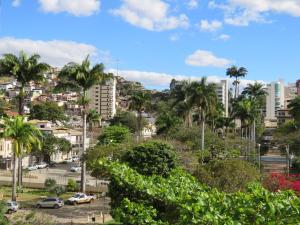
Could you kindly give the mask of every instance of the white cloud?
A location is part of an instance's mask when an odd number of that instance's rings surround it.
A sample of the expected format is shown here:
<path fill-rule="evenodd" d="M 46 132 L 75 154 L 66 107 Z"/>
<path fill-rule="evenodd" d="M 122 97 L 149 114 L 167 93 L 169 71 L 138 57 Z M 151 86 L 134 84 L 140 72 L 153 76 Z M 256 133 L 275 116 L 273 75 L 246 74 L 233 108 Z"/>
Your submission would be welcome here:
<path fill-rule="evenodd" d="M 226 34 L 222 34 L 217 37 L 218 40 L 227 41 L 231 38 L 231 36 Z"/>
<path fill-rule="evenodd" d="M 222 26 L 222 22 L 218 21 L 219 20 L 214 20 L 210 22 L 207 20 L 200 20 L 200 26 L 199 24 L 201 31 L 208 32 L 213 32 L 221 28 Z"/>
<path fill-rule="evenodd" d="M 148 71 L 126 70 L 121 70 L 117 71 L 116 69 L 109 69 L 108 72 L 111 72 L 115 74 L 118 72 L 119 75 L 130 81 L 136 81 L 140 82 L 145 86 L 149 88 L 162 89 L 169 88 L 169 85 L 172 79 L 181 80 L 186 80 L 197 81 L 201 80 L 202 77 L 183 75 L 175 75 L 164 73 L 152 72 Z M 207 81 L 212 83 L 216 83 L 220 82 L 220 80 L 228 79 L 229 81 L 229 85 L 231 85 L 234 79 L 230 79 L 226 77 L 224 77 L 213 75 L 215 76 L 207 76 Z M 246 85 L 250 83 L 254 83 L 256 81 L 242 79 L 240 84 L 241 88 L 245 87 Z"/>
<path fill-rule="evenodd" d="M 296 17 L 300 17 L 300 0 L 227 0 L 227 4 L 218 4 L 214 1 L 210 1 L 209 4 L 210 8 L 218 8 L 223 10 L 225 14 L 225 20 L 224 18 L 225 23 L 238 26 L 247 26 L 251 22 L 269 22 L 265 19 L 267 14 L 272 13 L 280 13 L 290 15 Z"/>
<path fill-rule="evenodd" d="M 13 7 L 17 7 L 20 6 L 21 2 L 21 0 L 12 0 L 12 5 Z"/>
<path fill-rule="evenodd" d="M 223 58 L 219 58 L 216 56 L 211 52 L 203 50 L 197 50 L 186 58 L 185 63 L 188 65 L 206 67 L 210 66 L 211 67 L 218 67 L 222 68 L 227 66 L 232 63 L 232 61 L 228 59 Z"/>
<path fill-rule="evenodd" d="M 89 16 L 99 11 L 101 3 L 100 0 L 38 0 L 39 3 L 42 10 L 45 12 L 57 13 L 66 12 L 73 15 L 78 16 Z"/>
<path fill-rule="evenodd" d="M 169 5 L 161 0 L 122 0 L 123 2 L 120 8 L 112 10 L 111 9 L 111 13 L 116 16 L 120 16 L 122 18 L 127 22 L 135 26 L 140 27 L 152 31 L 158 31 L 169 30 L 179 28 L 187 28 L 189 25 L 189 19 L 185 14 L 181 14 L 177 16 L 170 15 Z"/>
<path fill-rule="evenodd" d="M 0 38 L 0 54 L 10 53 L 17 54 L 22 50 L 28 54 L 32 54 L 37 53 L 42 56 L 42 60 L 48 63 L 53 66 L 61 67 L 67 63 L 72 61 L 77 62 L 81 62 L 88 54 L 93 59 L 98 59 L 103 60 L 107 59 L 108 52 L 98 51 L 96 47 L 91 45 L 70 41 L 59 41 L 61 40 L 46 41 L 26 39 L 18 39 L 11 37 L 7 37 L 3 38 Z"/>
<path fill-rule="evenodd" d="M 199 6 L 198 1 L 199 0 L 188 0 L 187 5 L 189 9 L 194 9 L 198 8 L 198 4 Z"/>

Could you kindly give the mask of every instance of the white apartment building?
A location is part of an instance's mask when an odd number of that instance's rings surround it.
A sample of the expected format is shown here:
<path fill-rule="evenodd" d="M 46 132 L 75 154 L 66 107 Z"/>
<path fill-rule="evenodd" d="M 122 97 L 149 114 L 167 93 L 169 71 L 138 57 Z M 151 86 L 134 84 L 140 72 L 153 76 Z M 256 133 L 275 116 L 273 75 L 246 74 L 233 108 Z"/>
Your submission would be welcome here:
<path fill-rule="evenodd" d="M 273 82 L 267 85 L 267 90 L 266 88 L 267 93 L 266 100 L 266 120 L 276 120 L 276 115 L 278 110 L 284 109 L 285 105 L 285 92 L 284 81 L 281 80 L 277 82 Z"/>
<path fill-rule="evenodd" d="M 106 120 L 112 118 L 113 118 L 116 113 L 116 79 L 114 78 L 102 84 L 93 86 L 92 88 L 88 90 L 88 98 L 90 99 L 89 108 L 95 110 L 100 114 L 102 119 Z"/>
<path fill-rule="evenodd" d="M 228 90 L 229 92 L 228 84 L 228 80 L 222 80 L 218 83 L 216 83 L 217 89 L 216 88 L 217 93 L 218 101 L 222 103 L 224 108 L 224 116 L 227 117 L 229 116 L 228 108 L 229 106 L 229 97 Z"/>

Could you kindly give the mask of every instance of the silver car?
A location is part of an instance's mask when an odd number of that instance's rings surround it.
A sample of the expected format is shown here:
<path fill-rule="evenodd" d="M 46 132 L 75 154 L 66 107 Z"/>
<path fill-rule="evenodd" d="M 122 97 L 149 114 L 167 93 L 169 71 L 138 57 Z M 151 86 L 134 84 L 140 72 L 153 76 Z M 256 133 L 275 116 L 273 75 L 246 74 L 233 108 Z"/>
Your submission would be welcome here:
<path fill-rule="evenodd" d="M 59 198 L 54 197 L 50 197 L 45 199 L 41 201 L 40 201 L 36 204 L 36 208 L 52 208 L 57 209 L 63 206 L 64 204 L 63 200 Z"/>
<path fill-rule="evenodd" d="M 10 214 L 14 212 L 17 212 L 19 208 L 19 206 L 17 202 L 15 201 L 7 201 L 6 203 L 7 213 Z"/>

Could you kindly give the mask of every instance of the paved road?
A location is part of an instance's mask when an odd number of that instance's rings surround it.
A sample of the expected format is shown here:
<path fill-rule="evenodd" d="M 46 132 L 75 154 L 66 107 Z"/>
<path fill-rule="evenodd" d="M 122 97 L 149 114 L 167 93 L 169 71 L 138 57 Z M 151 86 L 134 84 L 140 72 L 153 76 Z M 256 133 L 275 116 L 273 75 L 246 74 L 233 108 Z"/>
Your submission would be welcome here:
<path fill-rule="evenodd" d="M 83 204 L 74 206 L 72 205 L 66 205 L 59 209 L 37 209 L 36 213 L 42 213 L 42 215 L 48 216 L 52 218 L 56 225 L 69 225 L 71 224 L 76 225 L 93 224 L 91 219 L 94 215 L 97 223 L 101 223 L 103 220 L 103 214 L 104 214 L 106 222 L 112 219 L 109 213 L 109 198 L 104 199 L 102 198 L 97 200 L 90 204 Z M 18 217 L 23 216 L 29 213 L 31 209 L 21 210 L 14 214 L 9 216 L 12 222 L 14 219 L 14 217 Z"/>

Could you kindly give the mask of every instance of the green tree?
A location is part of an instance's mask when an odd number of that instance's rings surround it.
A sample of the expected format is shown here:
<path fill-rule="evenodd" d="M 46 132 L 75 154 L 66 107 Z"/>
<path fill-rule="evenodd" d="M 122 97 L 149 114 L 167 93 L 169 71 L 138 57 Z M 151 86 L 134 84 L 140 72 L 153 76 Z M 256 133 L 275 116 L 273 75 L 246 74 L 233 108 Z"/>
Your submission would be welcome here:
<path fill-rule="evenodd" d="M 25 87 L 30 81 L 39 82 L 44 80 L 44 74 L 50 67 L 47 63 L 39 63 L 40 57 L 37 53 L 28 57 L 25 52 L 21 51 L 18 56 L 11 54 L 4 54 L 2 59 L 0 59 L 0 73 L 3 75 L 7 75 L 15 77 L 20 84 L 19 89 L 19 114 L 22 115 L 24 114 L 24 100 L 26 96 Z"/>
<path fill-rule="evenodd" d="M 266 97 L 267 93 L 265 89 L 263 84 L 256 81 L 254 84 L 248 84 L 243 91 L 242 94 L 243 95 L 247 97 L 254 98 L 257 102 L 258 103 L 260 108 L 262 107 Z"/>
<path fill-rule="evenodd" d="M 129 129 L 125 127 L 121 126 L 110 126 L 105 128 L 104 128 L 103 132 L 99 137 L 98 139 L 100 144 L 105 145 L 111 145 L 125 143 L 129 141 L 131 137 L 131 134 Z"/>
<path fill-rule="evenodd" d="M 86 126 L 87 112 L 87 108 L 89 101 L 87 95 L 87 91 L 92 87 L 103 82 L 113 78 L 112 74 L 106 74 L 103 72 L 104 68 L 104 64 L 97 64 L 91 67 L 91 64 L 88 56 L 81 64 L 79 64 L 72 62 L 64 66 L 58 76 L 59 80 L 56 90 L 76 90 L 80 91 L 81 95 L 79 102 L 83 109 L 82 111 L 83 131 L 83 155 L 86 150 Z M 81 191 L 85 193 L 86 179 L 86 162 L 82 160 L 81 179 Z"/>
<path fill-rule="evenodd" d="M 163 176 L 168 176 L 171 170 L 176 167 L 176 158 L 174 150 L 172 146 L 168 144 L 162 142 L 156 141 L 149 141 L 134 147 L 132 150 L 127 152 L 124 156 L 123 161 L 126 161 L 130 166 L 140 173 L 146 175 L 151 175 L 155 174 Z"/>
<path fill-rule="evenodd" d="M 18 116 L 10 119 L 4 119 L 4 125 L 3 136 L 6 138 L 11 138 L 13 147 L 13 165 L 12 188 L 12 200 L 16 200 L 16 188 L 17 184 L 16 181 L 16 177 L 17 161 L 20 156 L 31 151 L 34 146 L 37 150 L 41 148 L 41 144 L 40 139 L 42 136 L 41 132 L 34 126 L 24 121 L 24 119 L 22 116 Z"/>
<path fill-rule="evenodd" d="M 245 191 L 249 183 L 259 181 L 259 173 L 253 165 L 247 162 L 240 160 L 236 159 L 230 160 L 215 160 L 211 161 L 207 164 L 199 166 L 194 174 L 200 182 L 208 185 L 208 186 L 216 188 L 221 191 L 230 192 Z"/>
<path fill-rule="evenodd" d="M 246 76 L 248 72 L 246 68 L 242 67 L 239 68 L 235 66 L 231 66 L 231 67 L 227 69 L 226 74 L 228 76 L 231 78 L 235 78 L 235 82 L 234 80 L 233 84 L 235 87 L 235 93 L 234 97 L 237 98 L 239 92 L 238 88 L 239 90 L 239 83 L 240 83 L 239 79 L 240 77 L 244 77 Z"/>
<path fill-rule="evenodd" d="M 65 114 L 63 107 L 57 106 L 59 105 L 55 102 L 42 102 L 31 107 L 29 119 L 48 120 L 54 123 L 57 121 L 63 122 L 63 123 L 68 121 L 69 119 Z"/>
<path fill-rule="evenodd" d="M 293 117 L 298 127 L 300 124 L 300 96 L 297 96 L 296 98 L 291 101 L 288 105 L 288 110 L 289 108 L 290 113 Z"/>
<path fill-rule="evenodd" d="M 207 114 L 212 111 L 212 110 L 217 103 L 216 87 L 215 84 L 209 83 L 211 84 L 206 84 L 206 78 L 202 78 L 200 82 L 192 82 L 189 91 L 190 100 L 192 104 L 196 106 L 199 113 L 199 123 L 201 126 L 201 150 L 204 151 L 205 147 L 205 125 Z"/>
<path fill-rule="evenodd" d="M 77 184 L 75 180 L 73 179 L 68 179 L 67 188 L 67 190 L 73 192 L 77 190 Z"/>
<path fill-rule="evenodd" d="M 100 123 L 101 119 L 101 118 L 99 114 L 96 110 L 92 109 L 90 110 L 89 111 L 87 115 L 87 122 L 89 125 L 89 131 L 92 132 L 93 130 L 93 128 L 95 124 L 99 126 L 101 122 Z"/>
<path fill-rule="evenodd" d="M 137 112 L 137 137 L 139 141 L 142 135 L 142 113 L 148 110 L 149 109 L 151 102 L 151 96 L 149 92 L 145 91 L 134 91 L 132 95 L 130 101 L 129 109 Z"/>
<path fill-rule="evenodd" d="M 120 112 L 112 119 L 111 120 L 111 125 L 120 125 L 128 127 L 132 133 L 136 133 L 138 132 L 137 127 L 138 129 L 137 121 L 137 117 L 134 112 L 129 112 L 125 111 L 127 112 Z M 141 127 L 143 128 L 149 124 L 145 118 L 142 118 L 141 123 Z"/>
<path fill-rule="evenodd" d="M 159 114 L 156 120 L 157 134 L 158 135 L 162 135 L 167 136 L 176 129 L 177 125 L 180 125 L 182 122 L 180 118 L 175 115 L 171 112 L 166 112 Z"/>
<path fill-rule="evenodd" d="M 44 81 L 44 73 L 48 71 L 50 67 L 48 64 L 39 62 L 41 57 L 37 54 L 34 54 L 30 56 L 26 56 L 25 52 L 21 51 L 18 56 L 11 54 L 4 54 L 2 59 L 0 59 L 0 74 L 6 76 L 12 76 L 19 82 L 19 86 L 18 105 L 18 110 L 20 115 L 24 115 L 25 98 L 27 94 L 25 91 L 25 86 L 32 82 L 40 82 Z M 18 184 L 22 186 L 22 157 L 20 157 L 18 169 Z"/>
<path fill-rule="evenodd" d="M 52 189 L 57 185 L 56 180 L 51 178 L 47 178 L 44 183 L 44 188 L 45 186 L 46 191 L 50 191 Z"/>

